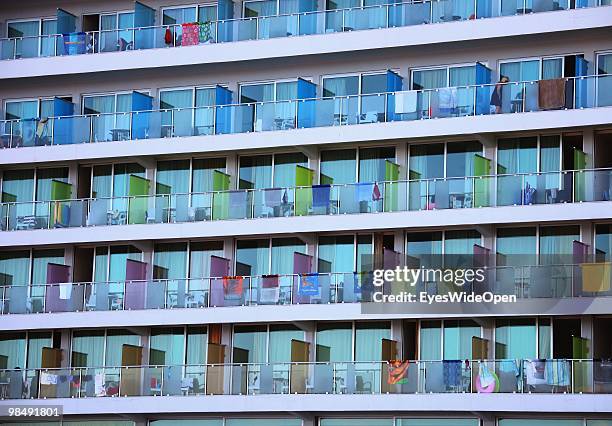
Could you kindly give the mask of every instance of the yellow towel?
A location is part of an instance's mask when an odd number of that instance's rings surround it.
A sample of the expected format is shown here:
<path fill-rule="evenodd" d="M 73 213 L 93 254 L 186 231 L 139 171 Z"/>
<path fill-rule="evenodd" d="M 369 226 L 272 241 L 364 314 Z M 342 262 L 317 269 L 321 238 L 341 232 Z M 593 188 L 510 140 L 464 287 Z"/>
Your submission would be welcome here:
<path fill-rule="evenodd" d="M 611 270 L 611 263 L 607 262 L 608 263 L 584 263 L 580 265 L 582 270 L 582 286 L 584 292 L 605 292 L 610 290 Z"/>

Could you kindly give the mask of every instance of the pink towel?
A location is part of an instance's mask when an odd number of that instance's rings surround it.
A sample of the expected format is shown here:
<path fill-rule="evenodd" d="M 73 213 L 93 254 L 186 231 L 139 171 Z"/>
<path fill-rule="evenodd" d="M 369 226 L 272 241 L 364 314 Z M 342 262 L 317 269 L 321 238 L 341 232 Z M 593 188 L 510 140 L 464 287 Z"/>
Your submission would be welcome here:
<path fill-rule="evenodd" d="M 182 26 L 182 36 L 181 45 L 184 46 L 196 45 L 199 44 L 199 25 L 196 23 L 183 23 Z"/>

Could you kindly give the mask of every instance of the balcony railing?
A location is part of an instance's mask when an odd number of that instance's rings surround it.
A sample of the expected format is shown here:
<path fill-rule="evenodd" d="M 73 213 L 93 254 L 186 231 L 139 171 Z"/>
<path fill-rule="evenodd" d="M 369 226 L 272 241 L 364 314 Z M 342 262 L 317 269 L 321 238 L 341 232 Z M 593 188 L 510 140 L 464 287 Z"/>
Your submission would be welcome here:
<path fill-rule="evenodd" d="M 193 278 L 189 279 L 160 279 L 132 281 L 69 283 L 38 285 L 14 285 L 0 287 L 0 314 L 22 314 L 67 312 L 194 308 L 276 305 L 363 303 L 376 301 L 374 293 L 378 291 L 372 284 L 372 274 L 348 272 L 344 273 L 324 273 Z M 485 280 L 481 283 L 467 284 L 463 287 L 452 286 L 445 282 L 421 280 L 411 288 L 401 289 L 418 295 L 422 292 L 431 295 L 461 291 L 514 296 L 518 299 L 554 299 L 588 297 L 612 297 L 612 287 L 610 281 L 610 263 L 597 263 L 529 265 L 525 266 L 495 266 L 487 268 Z M 301 291 L 302 280 L 316 283 L 314 293 Z"/>
<path fill-rule="evenodd" d="M 493 84 L 464 86 L 435 89 L 368 94 L 353 96 L 304 99 L 285 101 L 210 106 L 193 108 L 128 112 L 0 121 L 0 147 L 8 148 L 104 142 L 258 132 L 390 122 L 556 110 L 593 108 L 612 106 L 612 75 L 602 75 L 500 84 L 498 88 L 499 102 L 492 102 L 492 96 L 497 86 Z"/>
<path fill-rule="evenodd" d="M 341 362 L 246 364 L 216 364 L 115 367 L 84 367 L 48 369 L 0 370 L 0 396 L 5 399 L 80 398 L 132 396 L 254 395 L 271 394 L 449 394 L 485 393 L 612 394 L 612 361 L 581 359 L 550 359 L 546 360 L 493 360 L 455 361 Z"/>
<path fill-rule="evenodd" d="M 9 60 L 14 59 L 68 55 L 95 54 L 105 52 L 126 51 L 251 40 L 262 40 L 275 38 L 409 26 L 480 19 L 500 16 L 517 15 L 570 9 L 569 0 L 538 2 L 532 6 L 525 0 L 475 0 L 460 2 L 444 0 L 411 2 L 257 17 L 214 21 L 205 23 L 198 29 L 199 37 L 194 40 L 189 37 L 183 37 L 183 27 L 179 25 L 168 25 L 75 33 L 65 36 L 60 34 L 0 39 L 0 59 Z M 593 7 L 603 5 L 601 0 L 576 1 L 576 8 Z"/>
<path fill-rule="evenodd" d="M 5 231 L 123 225 L 130 224 L 180 223 L 227 220 L 307 216 L 472 208 L 605 201 L 609 201 L 612 190 L 612 169 L 567 170 L 568 171 L 447 178 L 296 187 L 218 191 L 198 193 L 150 195 L 124 197 L 0 203 L 0 229 Z"/>

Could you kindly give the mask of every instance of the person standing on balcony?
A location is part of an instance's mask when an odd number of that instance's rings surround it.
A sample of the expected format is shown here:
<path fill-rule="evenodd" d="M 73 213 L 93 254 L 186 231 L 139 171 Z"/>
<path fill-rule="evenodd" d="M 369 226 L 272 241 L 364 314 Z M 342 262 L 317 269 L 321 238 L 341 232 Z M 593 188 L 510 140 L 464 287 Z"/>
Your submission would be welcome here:
<path fill-rule="evenodd" d="M 495 86 L 493 92 L 491 96 L 490 104 L 492 113 L 498 114 L 502 113 L 502 93 L 505 85 L 509 82 L 509 78 L 506 76 L 501 76 L 499 82 Z"/>

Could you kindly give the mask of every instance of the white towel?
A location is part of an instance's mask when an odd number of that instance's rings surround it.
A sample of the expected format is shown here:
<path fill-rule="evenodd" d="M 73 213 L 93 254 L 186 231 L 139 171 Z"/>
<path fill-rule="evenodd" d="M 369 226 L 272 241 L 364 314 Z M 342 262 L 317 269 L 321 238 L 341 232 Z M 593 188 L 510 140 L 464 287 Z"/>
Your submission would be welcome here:
<path fill-rule="evenodd" d="M 260 291 L 260 302 L 263 303 L 277 303 L 279 299 L 279 296 L 280 290 L 278 286 L 274 287 L 266 288 L 261 288 Z"/>
<path fill-rule="evenodd" d="M 187 390 L 193 388 L 194 380 L 194 378 L 190 378 L 184 377 L 181 381 L 181 389 Z"/>
<path fill-rule="evenodd" d="M 71 297 L 72 288 L 72 284 L 70 283 L 63 283 L 65 284 L 60 284 L 59 293 L 59 298 L 62 300 L 69 300 Z"/>
<path fill-rule="evenodd" d="M 105 396 L 106 393 L 104 384 L 104 380 L 105 378 L 104 373 L 99 373 L 95 374 L 95 395 L 98 396 Z"/>
<path fill-rule="evenodd" d="M 418 91 L 408 91 L 406 92 L 399 92 L 395 94 L 395 113 L 400 114 L 413 113 L 417 111 Z"/>
<path fill-rule="evenodd" d="M 58 380 L 56 379 L 58 379 L 57 375 L 48 373 L 46 372 L 41 372 L 40 377 L 40 384 L 43 385 L 56 385 Z"/>
<path fill-rule="evenodd" d="M 452 109 L 457 107 L 457 90 L 454 86 L 449 88 L 440 88 L 438 94 L 439 104 L 439 108 Z"/>

